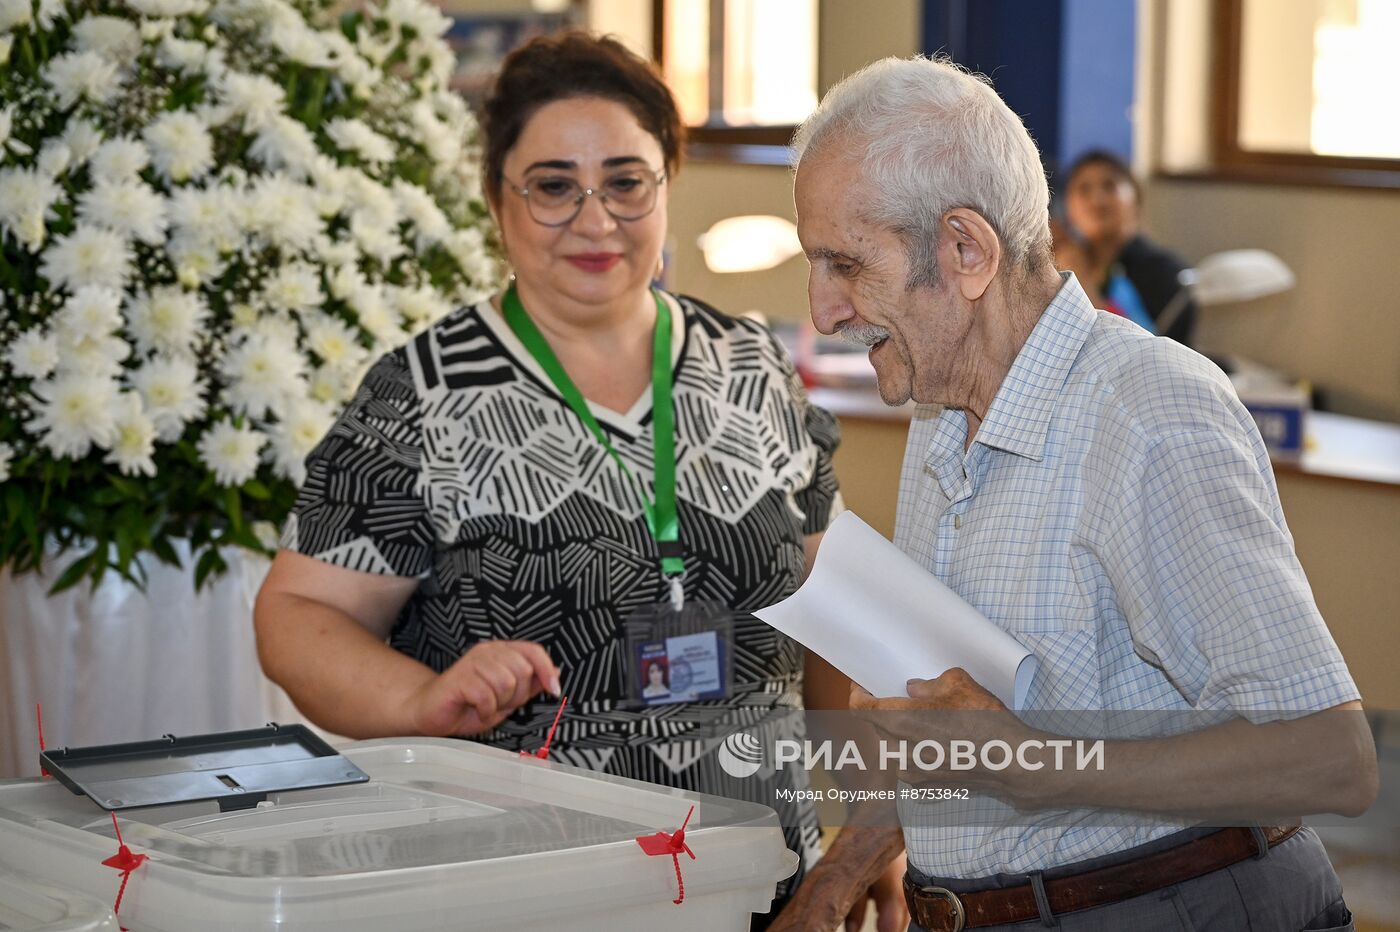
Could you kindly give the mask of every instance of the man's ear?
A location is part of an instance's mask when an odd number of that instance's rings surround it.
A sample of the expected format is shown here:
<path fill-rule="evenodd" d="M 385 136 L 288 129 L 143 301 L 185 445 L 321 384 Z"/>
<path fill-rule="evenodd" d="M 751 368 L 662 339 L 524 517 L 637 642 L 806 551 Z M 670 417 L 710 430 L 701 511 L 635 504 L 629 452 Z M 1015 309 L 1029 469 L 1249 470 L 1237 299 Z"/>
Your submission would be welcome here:
<path fill-rule="evenodd" d="M 945 280 L 956 286 L 964 299 L 971 301 L 980 299 L 997 275 L 1002 257 L 1000 238 L 987 220 L 976 211 L 966 208 L 953 208 L 944 214 L 940 223 L 939 264 Z"/>

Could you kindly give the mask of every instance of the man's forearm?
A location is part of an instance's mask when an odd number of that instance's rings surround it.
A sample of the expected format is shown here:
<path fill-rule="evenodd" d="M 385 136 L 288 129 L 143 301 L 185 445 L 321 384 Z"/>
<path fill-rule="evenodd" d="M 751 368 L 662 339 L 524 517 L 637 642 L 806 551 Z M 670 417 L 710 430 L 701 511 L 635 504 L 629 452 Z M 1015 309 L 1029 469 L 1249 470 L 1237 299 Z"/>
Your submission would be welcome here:
<path fill-rule="evenodd" d="M 1104 742 L 1103 771 L 1066 769 L 1016 773 L 1013 794 L 1020 803 L 1060 807 L 1088 806 L 1204 818 L 1249 819 L 1306 815 L 1320 812 L 1359 815 L 1375 800 L 1377 777 L 1374 743 L 1358 703 L 1293 720 L 1258 725 L 1239 720 L 1187 734 L 1160 739 Z"/>

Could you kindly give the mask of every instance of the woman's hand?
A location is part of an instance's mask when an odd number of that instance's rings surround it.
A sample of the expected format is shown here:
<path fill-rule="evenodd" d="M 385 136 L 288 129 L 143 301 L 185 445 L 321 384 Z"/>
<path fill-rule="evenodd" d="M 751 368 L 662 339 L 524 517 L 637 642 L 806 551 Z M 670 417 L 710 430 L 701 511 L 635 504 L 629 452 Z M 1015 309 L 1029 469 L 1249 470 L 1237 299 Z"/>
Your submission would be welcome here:
<path fill-rule="evenodd" d="M 556 697 L 560 694 L 559 671 L 543 647 L 530 641 L 487 641 L 474 646 L 445 671 L 425 681 L 409 698 L 411 720 L 417 733 L 432 736 L 467 736 L 489 731 L 532 697 L 545 690 Z"/>

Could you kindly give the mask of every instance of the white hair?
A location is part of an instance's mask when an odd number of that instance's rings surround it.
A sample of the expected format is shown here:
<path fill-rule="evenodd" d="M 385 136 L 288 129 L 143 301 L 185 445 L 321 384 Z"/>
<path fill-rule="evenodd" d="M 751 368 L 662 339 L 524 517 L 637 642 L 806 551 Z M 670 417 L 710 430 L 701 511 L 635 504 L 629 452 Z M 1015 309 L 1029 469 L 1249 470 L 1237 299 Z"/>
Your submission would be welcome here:
<path fill-rule="evenodd" d="M 941 217 L 950 209 L 964 206 L 982 215 L 998 234 L 1011 269 L 1028 274 L 1051 262 L 1048 185 L 1036 146 L 1022 123 L 985 80 L 944 59 L 887 58 L 871 64 L 833 87 L 794 135 L 792 165 L 797 169 L 802 159 L 838 139 L 855 147 L 873 191 L 868 217 L 903 237 L 912 263 L 909 287 L 936 285 L 939 280 L 936 257 Z"/>

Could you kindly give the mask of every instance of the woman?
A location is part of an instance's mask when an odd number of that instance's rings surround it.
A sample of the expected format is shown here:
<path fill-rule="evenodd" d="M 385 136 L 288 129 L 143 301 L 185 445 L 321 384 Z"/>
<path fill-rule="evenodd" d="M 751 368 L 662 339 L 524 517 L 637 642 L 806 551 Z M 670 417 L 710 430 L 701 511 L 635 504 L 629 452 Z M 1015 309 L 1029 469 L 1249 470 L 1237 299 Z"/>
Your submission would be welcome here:
<path fill-rule="evenodd" d="M 848 682 L 748 613 L 794 591 L 840 501 L 830 463 L 838 432 L 830 415 L 809 405 L 787 357 L 765 329 L 649 287 L 661 259 L 670 182 L 679 166 L 683 131 L 669 92 L 648 65 L 613 41 L 571 33 L 534 40 L 507 58 L 484 117 L 486 196 L 514 272 L 513 286 L 491 301 L 458 311 L 371 369 L 357 396 L 308 461 L 308 477 L 255 611 L 263 667 L 319 726 L 354 737 L 415 734 L 469 736 L 504 748 L 538 749 L 564 690 L 571 701 L 553 745 L 552 758 L 637 779 L 775 803 L 775 790 L 800 778 L 783 772 L 740 782 L 723 774 L 713 754 L 685 755 L 683 744 L 801 707 L 846 708 Z M 790 846 L 812 858 L 819 828 L 810 803 L 781 812 Z M 688 700 L 642 695 L 644 662 L 665 656 L 671 686 Z M 874 895 L 902 913 L 896 862 Z"/>
<path fill-rule="evenodd" d="M 1140 189 L 1128 166 L 1113 153 L 1094 149 L 1073 162 L 1066 177 L 1064 204 L 1069 229 L 1057 225 L 1055 241 L 1057 267 L 1074 272 L 1096 306 L 1133 320 L 1149 330 L 1189 345 L 1197 311 L 1189 291 L 1178 277 L 1186 267 L 1179 257 L 1148 239 L 1140 230 Z"/>

